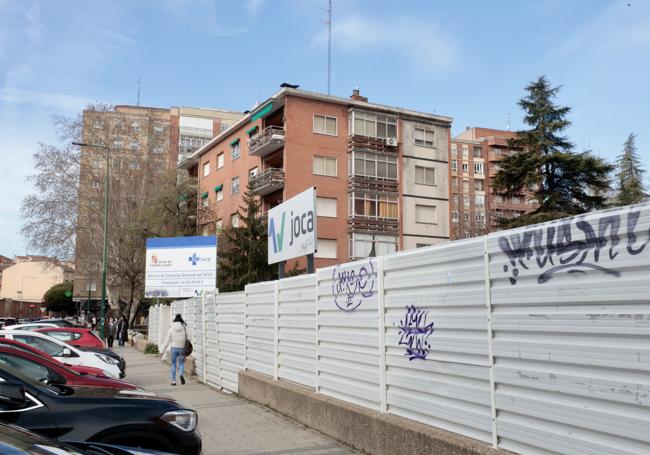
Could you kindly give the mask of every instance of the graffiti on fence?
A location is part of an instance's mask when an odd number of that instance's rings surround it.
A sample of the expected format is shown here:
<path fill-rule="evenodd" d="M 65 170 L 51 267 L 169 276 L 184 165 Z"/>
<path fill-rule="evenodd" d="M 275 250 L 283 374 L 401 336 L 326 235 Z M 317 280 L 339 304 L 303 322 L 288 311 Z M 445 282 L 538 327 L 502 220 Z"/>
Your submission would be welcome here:
<path fill-rule="evenodd" d="M 611 262 L 615 260 L 620 253 L 634 256 L 642 253 L 650 241 L 650 229 L 644 244 L 637 238 L 636 229 L 641 211 L 628 211 L 626 218 L 620 214 L 606 216 L 589 222 L 582 217 L 578 217 L 559 223 L 554 223 L 549 226 L 530 229 L 523 232 L 503 236 L 499 238 L 499 247 L 507 256 L 510 263 L 503 266 L 504 273 L 510 273 L 509 279 L 511 284 L 515 285 L 521 269 L 537 268 L 541 272 L 538 277 L 538 283 L 543 284 L 549 281 L 559 272 L 564 272 L 571 274 L 584 274 L 590 271 L 596 271 L 612 277 L 620 277 L 620 271 L 613 268 Z M 621 241 L 622 237 L 627 239 L 624 246 Z"/>
<path fill-rule="evenodd" d="M 415 359 L 425 360 L 431 346 L 428 339 L 434 330 L 434 322 L 427 323 L 427 319 L 428 311 L 423 310 L 412 305 L 406 307 L 406 313 L 404 319 L 400 320 L 398 328 L 400 337 L 399 344 L 406 346 L 406 352 L 404 355 L 408 357 L 410 362 Z"/>
<path fill-rule="evenodd" d="M 332 293 L 334 297 L 334 302 L 339 309 L 345 312 L 352 312 L 356 310 L 364 300 L 373 296 L 376 277 L 375 270 L 374 261 L 371 259 L 356 268 L 349 268 L 349 265 L 342 266 L 336 266 L 333 271 Z"/>

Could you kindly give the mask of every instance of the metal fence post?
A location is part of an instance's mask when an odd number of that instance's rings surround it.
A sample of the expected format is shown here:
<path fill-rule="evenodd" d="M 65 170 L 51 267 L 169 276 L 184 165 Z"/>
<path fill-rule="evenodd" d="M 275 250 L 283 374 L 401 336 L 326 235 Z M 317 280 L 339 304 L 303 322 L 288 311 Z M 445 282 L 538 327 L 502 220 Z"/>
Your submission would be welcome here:
<path fill-rule="evenodd" d="M 380 256 L 377 260 L 378 297 L 378 335 L 380 359 L 380 410 L 383 414 L 387 412 L 387 396 L 386 373 L 386 357 L 385 334 L 385 322 L 384 281 L 384 258 Z"/>
<path fill-rule="evenodd" d="M 488 236 L 484 236 L 484 263 L 485 285 L 486 312 L 487 320 L 488 351 L 489 359 L 489 370 L 490 392 L 492 435 L 492 444 L 493 448 L 498 448 L 498 440 L 496 414 L 496 406 L 494 370 L 493 336 L 492 319 L 491 287 L 489 267 L 490 261 L 489 262 Z"/>
<path fill-rule="evenodd" d="M 275 280 L 274 293 L 274 367 L 273 371 L 274 379 L 278 381 L 279 361 L 279 280 Z"/>
<path fill-rule="evenodd" d="M 205 384 L 207 380 L 207 345 L 206 322 L 206 296 L 204 292 L 201 301 L 202 325 L 202 342 L 203 346 L 202 355 L 202 363 L 203 367 L 202 372 L 202 379 Z"/>

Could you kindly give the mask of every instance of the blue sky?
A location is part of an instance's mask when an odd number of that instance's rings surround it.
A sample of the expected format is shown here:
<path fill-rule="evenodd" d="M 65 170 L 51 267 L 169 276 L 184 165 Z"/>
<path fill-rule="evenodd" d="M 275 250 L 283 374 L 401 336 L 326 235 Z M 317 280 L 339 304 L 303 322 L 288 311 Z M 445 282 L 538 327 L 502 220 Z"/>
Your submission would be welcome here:
<path fill-rule="evenodd" d="M 299 83 L 304 90 L 327 91 L 326 12 L 327 0 L 104 0 L 0 0 L 0 162 L 4 164 L 2 178 L 3 197 L 0 203 L 0 255 L 25 254 L 25 242 L 19 236 L 20 223 L 18 212 L 21 199 L 31 190 L 24 178 L 33 171 L 31 156 L 39 142 L 54 142 L 51 115 L 76 115 L 88 101 L 135 104 L 138 78 L 142 79 L 141 98 L 142 105 L 215 107 L 242 111 L 275 92 L 281 82 Z M 356 85 L 371 101 L 454 117 L 453 135 L 468 126 L 506 128 L 510 116 L 513 130 L 522 127 L 517 100 L 523 96 L 525 84 L 545 73 L 553 84 L 563 85 L 558 102 L 572 107 L 570 137 L 579 149 L 590 148 L 602 157 L 613 160 L 630 131 L 638 134 L 637 145 L 646 169 L 650 171 L 650 2 L 644 0 L 442 1 L 334 0 L 332 95 L 348 96 Z"/>

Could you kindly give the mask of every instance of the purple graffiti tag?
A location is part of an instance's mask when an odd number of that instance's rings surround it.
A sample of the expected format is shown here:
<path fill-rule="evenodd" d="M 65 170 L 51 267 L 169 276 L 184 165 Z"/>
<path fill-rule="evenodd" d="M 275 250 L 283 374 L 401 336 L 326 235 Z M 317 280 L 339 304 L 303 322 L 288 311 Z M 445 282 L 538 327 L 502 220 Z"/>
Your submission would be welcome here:
<path fill-rule="evenodd" d="M 516 284 L 521 270 L 538 269 L 540 273 L 537 280 L 540 285 L 550 281 L 559 271 L 574 275 L 586 274 L 593 270 L 608 276 L 620 277 L 621 272 L 612 268 L 609 262 L 613 261 L 622 253 L 634 256 L 642 253 L 650 242 L 650 229 L 644 243 L 640 243 L 636 229 L 641 212 L 630 210 L 625 224 L 622 219 L 626 215 L 618 214 L 605 216 L 590 222 L 580 216 L 545 228 L 537 228 L 500 237 L 498 242 L 501 250 L 508 258 L 509 264 L 503 265 L 503 271 L 510 274 L 509 280 L 512 285 Z M 627 226 L 623 236 L 619 235 L 622 226 Z M 622 245 L 621 238 L 627 238 L 627 245 Z M 601 250 L 606 250 L 608 254 L 601 254 Z"/>
<path fill-rule="evenodd" d="M 366 264 L 362 265 L 358 270 L 353 269 L 341 270 L 339 266 L 336 266 L 333 271 L 332 292 L 336 306 L 341 310 L 345 312 L 353 312 L 360 306 L 364 299 L 372 297 L 374 291 L 375 277 L 375 271 L 373 261 L 369 260 Z"/>
<path fill-rule="evenodd" d="M 409 361 L 416 359 L 425 360 L 431 346 L 427 338 L 434 332 L 434 322 L 427 323 L 427 319 L 428 311 L 419 309 L 412 305 L 406 307 L 406 314 L 403 320 L 399 321 L 399 330 L 398 334 L 400 335 L 399 345 L 403 345 L 407 346 L 405 356 L 409 357 Z"/>

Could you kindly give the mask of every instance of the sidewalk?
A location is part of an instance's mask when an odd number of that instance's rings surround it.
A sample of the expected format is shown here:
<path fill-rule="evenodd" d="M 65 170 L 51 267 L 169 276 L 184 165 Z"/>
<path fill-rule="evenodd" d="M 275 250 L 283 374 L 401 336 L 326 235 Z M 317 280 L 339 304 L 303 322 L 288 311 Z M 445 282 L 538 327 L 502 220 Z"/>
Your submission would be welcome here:
<path fill-rule="evenodd" d="M 125 359 L 127 363 L 125 380 L 136 384 L 150 391 L 173 397 L 189 408 L 196 410 L 199 416 L 199 430 L 202 436 L 204 455 L 214 455 L 219 454 L 240 455 L 267 454 L 271 455 L 292 454 L 324 455 L 329 454 L 341 455 L 359 453 L 352 449 L 289 419 L 269 409 L 236 396 L 219 392 L 195 381 L 189 376 L 184 387 L 177 378 L 177 386 L 170 386 L 169 365 L 161 362 L 158 356 L 146 355 L 130 347 L 117 347 L 116 349 Z"/>

